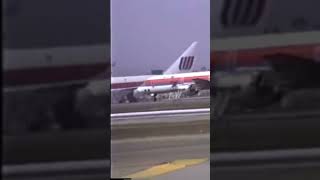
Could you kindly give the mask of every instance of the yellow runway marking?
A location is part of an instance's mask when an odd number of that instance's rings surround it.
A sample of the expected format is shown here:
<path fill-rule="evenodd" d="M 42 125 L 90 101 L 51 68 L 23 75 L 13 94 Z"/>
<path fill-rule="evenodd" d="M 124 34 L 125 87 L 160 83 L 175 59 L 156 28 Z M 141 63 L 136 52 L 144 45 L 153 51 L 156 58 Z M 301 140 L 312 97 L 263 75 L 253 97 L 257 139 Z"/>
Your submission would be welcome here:
<path fill-rule="evenodd" d="M 139 179 L 146 179 L 161 175 L 169 173 L 175 171 L 191 166 L 195 165 L 200 164 L 208 160 L 208 158 L 204 158 L 202 159 L 192 159 L 178 160 L 168 163 L 160 165 L 155 166 L 150 168 L 143 171 L 138 172 L 127 176 L 124 178 Z"/>

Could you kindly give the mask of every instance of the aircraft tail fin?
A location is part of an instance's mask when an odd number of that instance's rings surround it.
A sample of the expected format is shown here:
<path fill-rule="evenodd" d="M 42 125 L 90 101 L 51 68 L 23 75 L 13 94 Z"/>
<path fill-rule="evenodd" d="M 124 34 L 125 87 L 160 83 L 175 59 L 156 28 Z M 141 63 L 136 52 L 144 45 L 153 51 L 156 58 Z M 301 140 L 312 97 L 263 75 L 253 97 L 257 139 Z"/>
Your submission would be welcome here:
<path fill-rule="evenodd" d="M 192 70 L 193 70 L 196 58 L 195 57 L 197 42 L 193 42 L 179 57 L 163 74 L 172 74 L 183 73 L 192 72 Z"/>

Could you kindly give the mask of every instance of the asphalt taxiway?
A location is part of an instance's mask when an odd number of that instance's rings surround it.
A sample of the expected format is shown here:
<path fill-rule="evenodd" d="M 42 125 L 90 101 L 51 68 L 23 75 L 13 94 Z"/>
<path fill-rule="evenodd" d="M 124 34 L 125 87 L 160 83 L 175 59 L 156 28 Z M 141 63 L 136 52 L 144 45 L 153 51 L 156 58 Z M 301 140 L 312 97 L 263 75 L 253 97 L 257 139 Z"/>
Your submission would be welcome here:
<path fill-rule="evenodd" d="M 211 153 L 211 178 L 214 179 L 224 180 L 241 179 L 256 179 L 267 180 L 271 179 L 278 180 L 282 180 L 315 179 L 319 179 L 320 175 L 320 148 L 303 148 L 295 149 L 289 148 L 291 149 L 278 149 L 259 151 L 230 152 Z"/>
<path fill-rule="evenodd" d="M 130 114 L 114 113 L 118 115 L 111 116 L 111 167 L 112 177 L 141 177 L 155 179 L 159 178 L 161 179 L 173 176 L 177 179 L 185 179 L 183 175 L 178 172 L 186 171 L 195 175 L 201 179 L 204 177 L 209 177 L 209 164 L 208 164 L 210 153 L 210 119 L 209 98 L 201 98 L 197 100 L 203 104 L 201 109 L 175 107 L 170 101 L 164 103 L 171 103 L 172 109 L 168 111 L 168 108 L 164 111 L 159 110 L 155 112 L 150 110 L 151 108 L 147 109 L 145 113 Z M 138 105 L 136 103 L 125 106 L 131 106 L 138 109 L 139 113 L 147 103 L 142 103 Z M 193 104 L 191 98 L 184 101 L 187 104 Z M 208 168 L 198 168 L 205 165 Z M 203 106 L 206 102 L 208 106 Z M 208 172 L 203 174 L 203 170 Z"/>
<path fill-rule="evenodd" d="M 194 135 L 166 136 L 168 137 L 153 137 L 141 139 L 132 139 L 112 141 L 111 144 L 111 172 L 112 177 L 125 177 L 143 170 L 159 165 L 177 160 L 200 159 L 209 158 L 210 150 L 210 137 L 208 133 L 204 134 Z"/>
<path fill-rule="evenodd" d="M 141 102 L 133 103 L 113 104 L 111 106 L 111 113 L 118 113 L 131 112 L 152 111 L 166 110 L 185 109 L 191 109 L 206 108 L 210 108 L 210 96 L 206 96 L 208 97 L 197 97 L 185 98 L 170 100 L 163 100 L 156 102 Z"/>
<path fill-rule="evenodd" d="M 210 165 L 209 160 L 207 160 L 205 161 L 190 167 L 187 167 L 184 169 L 174 172 L 158 176 L 158 177 L 153 178 L 153 180 L 193 180 L 197 179 L 202 180 L 209 180 L 210 178 Z"/>

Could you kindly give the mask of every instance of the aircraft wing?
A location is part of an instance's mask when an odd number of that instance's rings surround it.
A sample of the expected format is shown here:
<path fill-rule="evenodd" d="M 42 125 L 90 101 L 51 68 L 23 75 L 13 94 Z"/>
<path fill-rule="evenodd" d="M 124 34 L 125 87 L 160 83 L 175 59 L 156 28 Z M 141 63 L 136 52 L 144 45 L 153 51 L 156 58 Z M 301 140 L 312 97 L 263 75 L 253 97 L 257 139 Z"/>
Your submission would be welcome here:
<path fill-rule="evenodd" d="M 316 62 L 312 59 L 303 58 L 286 54 L 275 54 L 273 55 L 265 56 L 266 61 L 269 63 L 272 68 L 273 72 L 272 78 L 273 83 L 278 84 L 280 83 L 283 84 L 285 83 L 288 86 L 292 88 L 308 88 L 316 86 L 320 86 L 319 82 L 320 72 L 320 63 Z"/>
<path fill-rule="evenodd" d="M 210 89 L 210 81 L 201 79 L 193 79 L 193 83 L 194 82 L 196 87 L 198 87 L 196 88 L 202 90 L 205 89 Z"/>
<path fill-rule="evenodd" d="M 121 102 L 125 96 L 129 101 L 133 102 L 137 101 L 136 100 L 133 94 L 133 93 L 136 88 L 124 88 L 120 89 L 111 89 L 112 99 L 113 102 Z"/>

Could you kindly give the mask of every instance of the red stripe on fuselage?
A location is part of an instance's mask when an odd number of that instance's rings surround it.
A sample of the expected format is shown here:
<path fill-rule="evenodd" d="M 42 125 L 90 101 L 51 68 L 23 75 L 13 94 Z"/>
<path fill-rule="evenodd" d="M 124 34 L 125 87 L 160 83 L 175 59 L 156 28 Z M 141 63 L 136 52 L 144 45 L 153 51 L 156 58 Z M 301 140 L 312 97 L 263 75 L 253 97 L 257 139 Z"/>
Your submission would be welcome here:
<path fill-rule="evenodd" d="M 146 80 L 143 85 L 148 86 L 165 85 L 169 85 L 175 83 L 188 83 L 193 81 L 191 80 L 197 79 L 210 80 L 210 76 L 206 75 L 204 75 L 202 76 L 183 77 L 177 77 L 173 78 L 159 79 L 150 80 Z"/>
<path fill-rule="evenodd" d="M 143 80 L 142 82 L 133 82 L 119 83 L 115 83 L 111 84 L 111 89 L 118 89 L 131 88 L 135 88 L 143 84 Z"/>
<path fill-rule="evenodd" d="M 106 63 L 98 63 L 96 64 L 91 64 L 63 66 L 48 67 L 34 68 L 24 69 L 8 70 L 4 71 L 3 80 L 5 87 L 16 86 L 37 85 L 55 83 L 61 83 L 71 81 L 89 80 L 98 79 L 106 79 L 110 76 L 107 73 L 108 67 L 111 67 Z M 96 76 L 99 74 L 105 72 L 104 76 Z"/>
<path fill-rule="evenodd" d="M 231 61 L 235 60 L 235 65 L 238 66 L 254 66 L 263 64 L 265 61 L 264 56 L 269 55 L 280 53 L 285 54 L 301 57 L 314 59 L 313 58 L 314 54 L 314 49 L 318 46 L 319 48 L 320 44 L 313 44 L 311 45 L 295 45 L 278 47 L 262 48 L 257 48 L 241 50 L 237 50 L 211 51 L 211 66 L 212 64 L 214 69 L 215 65 L 224 65 L 231 62 Z"/>

